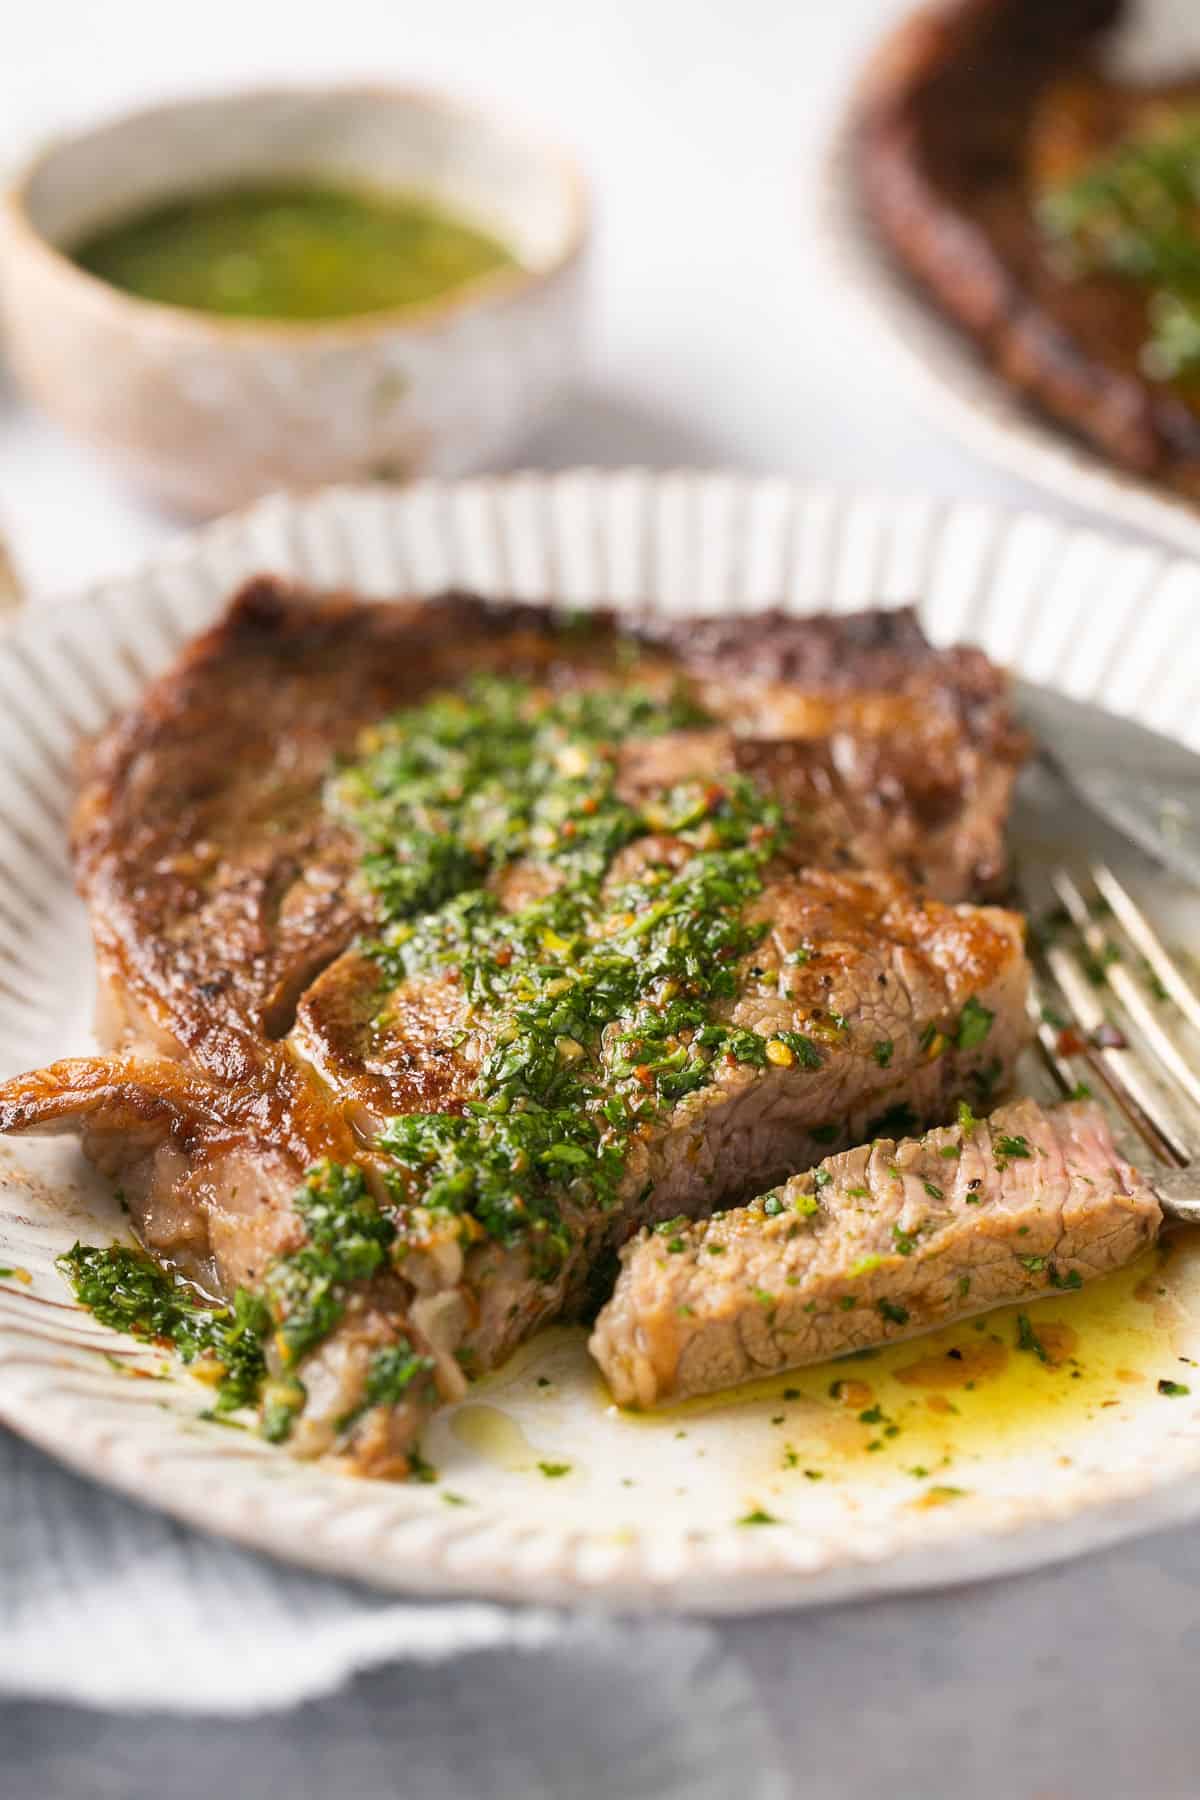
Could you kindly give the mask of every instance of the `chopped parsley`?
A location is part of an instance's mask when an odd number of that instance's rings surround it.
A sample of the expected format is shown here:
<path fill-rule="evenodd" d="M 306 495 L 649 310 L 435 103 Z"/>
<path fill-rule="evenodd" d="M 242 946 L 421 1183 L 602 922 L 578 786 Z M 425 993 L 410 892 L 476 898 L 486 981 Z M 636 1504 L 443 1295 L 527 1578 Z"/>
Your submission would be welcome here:
<path fill-rule="evenodd" d="M 998 1166 L 1002 1166 L 999 1159 L 1029 1159 L 1033 1154 L 1026 1138 L 1020 1135 L 1014 1136 L 1000 1134 L 993 1140 Z"/>
<path fill-rule="evenodd" d="M 232 1307 L 216 1308 L 206 1305 L 189 1283 L 159 1267 L 145 1252 L 117 1244 L 105 1250 L 78 1244 L 58 1259 L 58 1266 L 79 1300 L 102 1324 L 153 1343 L 172 1347 L 187 1365 L 202 1361 L 220 1368 L 213 1413 L 222 1415 L 256 1401 L 267 1371 L 262 1343 L 269 1329 L 269 1317 L 262 1300 L 240 1289 Z"/>
<path fill-rule="evenodd" d="M 1035 1355 L 1044 1364 L 1049 1364 L 1050 1358 L 1044 1345 L 1034 1329 L 1027 1314 L 1019 1313 L 1016 1320 L 1017 1332 L 1016 1343 L 1018 1350 Z"/>
<path fill-rule="evenodd" d="M 966 1051 L 976 1048 L 987 1039 L 995 1016 L 994 1012 L 983 1006 L 976 996 L 972 996 L 967 1001 L 960 1014 L 955 1039 L 958 1049 Z"/>
<path fill-rule="evenodd" d="M 1195 246 L 1194 209 L 1200 161 L 1200 114 L 1186 106 L 1156 117 L 1154 124 L 1131 135 L 1093 159 L 1078 176 L 1045 194 L 1038 213 L 1045 234 L 1070 254 L 1079 273 L 1100 269 L 1138 285 L 1148 294 L 1147 333 L 1140 356 L 1144 373 L 1154 381 L 1192 376 L 1200 366 L 1200 259 Z"/>

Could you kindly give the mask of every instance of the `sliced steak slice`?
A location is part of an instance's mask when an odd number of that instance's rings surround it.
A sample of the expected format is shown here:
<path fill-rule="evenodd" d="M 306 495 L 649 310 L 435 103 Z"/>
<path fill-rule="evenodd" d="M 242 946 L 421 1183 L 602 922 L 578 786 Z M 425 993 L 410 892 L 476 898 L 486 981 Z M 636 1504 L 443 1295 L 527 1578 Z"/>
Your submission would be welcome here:
<path fill-rule="evenodd" d="M 759 767 L 790 796 L 798 859 L 901 869 L 949 900 L 993 890 L 1004 870 L 1003 836 L 1011 785 L 1026 746 L 1011 717 L 1007 678 L 976 651 L 931 649 L 911 613 L 882 611 L 811 621 L 770 612 L 738 619 L 735 638 L 713 622 L 587 619 L 451 594 L 429 602 L 369 605 L 312 596 L 266 579 L 250 583 L 228 610 L 101 740 L 89 757 L 74 827 L 77 873 L 91 916 L 102 990 L 101 1031 L 113 1045 L 188 1056 L 221 1079 L 246 1080 L 266 1042 L 289 1029 L 299 995 L 372 919 L 372 899 L 357 877 L 362 845 L 323 805 L 331 763 L 354 749 L 365 725 L 430 693 L 490 671 L 524 677 L 553 689 L 630 679 L 666 694 L 681 684 L 724 730 L 691 753 Z"/>
<path fill-rule="evenodd" d="M 1121 1267 L 1155 1239 L 1162 1218 L 1152 1189 L 1116 1151 L 1105 1116 L 1093 1102 L 1079 1102 L 1048 1109 L 1023 1099 L 991 1115 L 897 1142 L 884 1138 L 837 1156 L 742 1209 L 720 1214 L 701 1225 L 670 1224 L 627 1245 L 617 1289 L 599 1317 L 589 1345 L 619 1404 L 642 1406 L 717 1391 L 747 1380 L 924 1331 L 970 1314 L 1087 1281 Z"/>

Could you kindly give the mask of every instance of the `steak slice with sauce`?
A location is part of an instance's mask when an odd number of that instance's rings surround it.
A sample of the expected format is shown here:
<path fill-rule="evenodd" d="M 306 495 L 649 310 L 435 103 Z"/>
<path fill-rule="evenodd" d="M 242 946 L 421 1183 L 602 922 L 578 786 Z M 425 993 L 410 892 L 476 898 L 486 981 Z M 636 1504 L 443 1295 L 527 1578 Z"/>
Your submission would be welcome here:
<path fill-rule="evenodd" d="M 1152 1190 L 1116 1150 L 1106 1118 L 1095 1102 L 1076 1102 L 1048 1109 L 1022 1099 L 990 1115 L 899 1142 L 884 1138 L 836 1156 L 742 1209 L 640 1235 L 626 1247 L 616 1291 L 599 1317 L 589 1346 L 619 1404 L 642 1406 L 718 1391 L 745 1381 L 912 1335 L 997 1306 L 1074 1286 L 1119 1268 L 1155 1240 L 1162 1219 Z"/>

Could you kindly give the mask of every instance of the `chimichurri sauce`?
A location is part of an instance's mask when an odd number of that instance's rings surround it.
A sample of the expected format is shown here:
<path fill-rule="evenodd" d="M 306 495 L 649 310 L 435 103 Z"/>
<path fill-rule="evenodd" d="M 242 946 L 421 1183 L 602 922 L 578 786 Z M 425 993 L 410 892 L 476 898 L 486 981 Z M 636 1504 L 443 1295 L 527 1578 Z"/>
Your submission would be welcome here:
<path fill-rule="evenodd" d="M 333 319 L 422 304 L 483 276 L 516 266 L 516 259 L 500 241 L 469 223 L 411 194 L 318 184 L 281 183 L 241 186 L 178 198 L 109 225 L 84 240 L 71 254 L 80 267 L 123 290 L 150 301 L 223 315 L 300 321 Z"/>

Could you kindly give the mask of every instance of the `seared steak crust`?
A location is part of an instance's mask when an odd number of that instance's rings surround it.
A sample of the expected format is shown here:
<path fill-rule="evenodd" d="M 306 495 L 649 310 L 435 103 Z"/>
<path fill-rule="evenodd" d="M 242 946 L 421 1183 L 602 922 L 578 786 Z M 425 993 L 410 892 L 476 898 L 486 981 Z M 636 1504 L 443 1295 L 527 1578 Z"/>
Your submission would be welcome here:
<path fill-rule="evenodd" d="M 982 1120 L 898 1142 L 883 1138 L 836 1156 L 744 1209 L 724 1212 L 699 1225 L 642 1234 L 626 1247 L 616 1291 L 598 1319 L 590 1346 L 618 1403 L 641 1406 L 716 1391 L 749 1379 L 928 1330 L 952 1320 L 1107 1274 L 1135 1257 L 1157 1234 L 1162 1215 L 1152 1191 L 1116 1151 L 1105 1116 L 1093 1102 L 1074 1103 L 1049 1110 L 1023 1099 Z"/>
<path fill-rule="evenodd" d="M 856 159 L 864 199 L 883 238 L 905 268 L 972 339 L 1003 379 L 1122 465 L 1193 495 L 1200 493 L 1200 418 L 1179 386 L 1144 376 L 1140 353 L 1147 334 L 1147 300 L 1137 287 L 1105 273 L 1076 278 L 1046 248 L 1033 213 L 1030 159 L 1035 113 L 1055 84 L 1054 106 L 1069 109 L 1098 152 L 1118 140 L 1153 93 L 1113 87 L 1099 70 L 1105 36 L 1129 10 L 1125 0 L 941 0 L 923 7 L 897 30 L 879 53 L 862 93 Z M 1162 90 L 1196 96 L 1197 81 Z"/>
<path fill-rule="evenodd" d="M 229 610 L 95 747 L 86 769 L 74 830 L 78 876 L 92 919 L 102 992 L 101 1031 L 111 1042 L 188 1056 L 221 1079 L 248 1079 L 266 1042 L 286 1034 L 305 989 L 370 919 L 368 896 L 355 880 L 360 848 L 321 804 L 331 761 L 348 753 L 365 725 L 432 690 L 492 669 L 559 687 L 619 677 L 617 622 L 603 612 L 590 620 L 450 593 L 431 602 L 367 605 L 347 599 L 319 599 L 263 579 L 244 588 Z M 637 678 L 664 691 L 682 679 L 731 734 L 704 743 L 701 756 L 748 769 L 791 794 L 798 862 L 900 869 L 948 900 L 994 891 L 1004 872 L 1003 832 L 1013 777 L 1026 747 L 1011 718 L 1006 678 L 977 652 L 931 650 L 910 613 L 884 611 L 837 619 L 800 620 L 770 612 L 738 621 L 736 645 L 720 624 L 622 620 L 621 635 L 644 645 Z"/>

